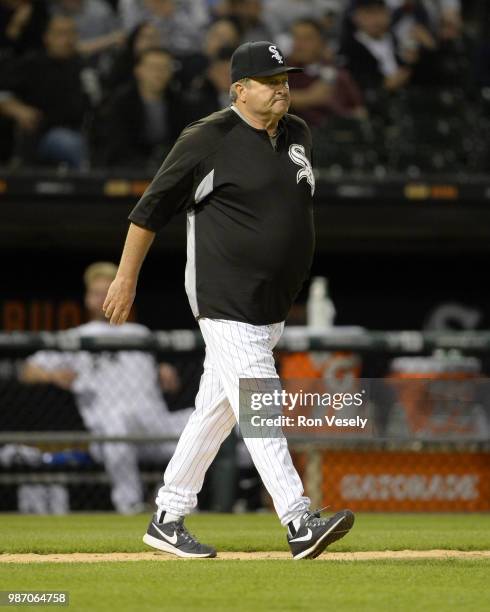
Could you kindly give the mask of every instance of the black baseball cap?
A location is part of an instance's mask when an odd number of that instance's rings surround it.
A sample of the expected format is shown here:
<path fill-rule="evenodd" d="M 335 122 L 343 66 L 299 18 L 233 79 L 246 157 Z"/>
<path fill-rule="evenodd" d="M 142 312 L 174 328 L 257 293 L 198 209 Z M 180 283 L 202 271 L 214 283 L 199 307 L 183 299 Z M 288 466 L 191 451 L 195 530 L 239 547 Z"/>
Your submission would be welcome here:
<path fill-rule="evenodd" d="M 239 46 L 232 55 L 231 62 L 231 79 L 233 83 L 247 77 L 266 76 L 270 76 L 286 72 L 301 72 L 303 68 L 287 66 L 284 56 L 278 47 L 273 42 L 265 41 L 254 41 L 245 43 Z"/>

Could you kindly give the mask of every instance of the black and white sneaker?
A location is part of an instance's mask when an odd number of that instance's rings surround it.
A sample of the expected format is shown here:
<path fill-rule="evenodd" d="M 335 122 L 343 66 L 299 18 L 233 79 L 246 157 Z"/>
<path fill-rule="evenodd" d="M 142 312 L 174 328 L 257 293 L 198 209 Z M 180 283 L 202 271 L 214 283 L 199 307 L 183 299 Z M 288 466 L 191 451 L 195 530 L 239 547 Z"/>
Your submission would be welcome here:
<path fill-rule="evenodd" d="M 143 542 L 152 547 L 164 552 L 174 554 L 180 557 L 191 558 L 207 558 L 216 557 L 216 550 L 209 546 L 201 544 L 189 533 L 184 525 L 184 517 L 180 517 L 178 520 L 166 523 L 157 522 L 157 515 L 154 514 L 146 533 L 143 537 Z"/>
<path fill-rule="evenodd" d="M 328 545 L 345 536 L 354 524 L 354 514 L 349 510 L 344 510 L 337 513 L 328 519 L 324 519 L 320 518 L 320 510 L 314 512 L 310 511 L 306 511 L 300 519 L 299 527 L 295 528 L 293 522 L 289 523 L 287 539 L 294 559 L 313 559 L 320 555 Z"/>

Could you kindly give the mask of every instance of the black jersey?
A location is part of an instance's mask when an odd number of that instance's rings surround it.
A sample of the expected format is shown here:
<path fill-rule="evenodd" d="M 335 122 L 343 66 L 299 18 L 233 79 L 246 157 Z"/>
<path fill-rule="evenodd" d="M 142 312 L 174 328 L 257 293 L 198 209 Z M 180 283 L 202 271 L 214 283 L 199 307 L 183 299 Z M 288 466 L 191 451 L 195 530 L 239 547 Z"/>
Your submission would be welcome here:
<path fill-rule="evenodd" d="M 314 247 L 313 204 L 314 180 L 311 164 L 311 135 L 304 121 L 288 113 L 279 122 L 277 139 L 274 147 L 266 130 L 256 129 L 243 120 L 231 106 L 196 122 L 185 128 L 150 185 L 129 216 L 133 223 L 156 232 L 178 211 L 187 210 L 187 262 L 185 276 L 186 290 L 194 316 L 239 321 L 262 325 L 284 320 L 310 269 Z"/>

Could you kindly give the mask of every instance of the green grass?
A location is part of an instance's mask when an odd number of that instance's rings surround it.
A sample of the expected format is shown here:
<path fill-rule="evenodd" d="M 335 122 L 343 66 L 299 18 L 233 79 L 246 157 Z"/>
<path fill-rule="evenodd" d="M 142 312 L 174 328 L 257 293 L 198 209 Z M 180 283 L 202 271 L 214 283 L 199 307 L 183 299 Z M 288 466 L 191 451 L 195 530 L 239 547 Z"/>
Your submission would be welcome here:
<path fill-rule="evenodd" d="M 209 561 L 139 562 L 85 564 L 0 565 L 0 589 L 61 590 L 70 592 L 70 605 L 67 609 L 75 611 L 170 611 L 174 610 L 217 611 L 307 610 L 358 611 L 469 611 L 474 612 L 488 610 L 490 561 L 457 560 L 435 561 L 324 562 L 260 561 Z"/>
<path fill-rule="evenodd" d="M 187 610 L 208 611 L 324 610 L 361 612 L 408 611 L 487 611 L 490 598 L 489 585 L 490 559 L 398 560 L 324 562 L 318 559 L 314 561 L 246 561 L 192 560 L 89 563 L 0 564 L 0 590 L 61 590 L 70 592 L 70 610 L 131 612 Z M 73 514 L 65 517 L 0 515 L 0 551 L 12 553 L 31 552 L 43 553 L 82 552 L 135 552 L 149 549 L 141 541 L 149 516 L 124 517 L 108 514 Z M 330 548 L 338 551 L 430 549 L 490 550 L 490 515 L 436 514 L 360 514 L 351 534 Z M 196 514 L 187 519 L 188 526 L 201 540 L 217 546 L 218 550 L 240 551 L 287 550 L 284 531 L 273 514 L 229 515 Z"/>
<path fill-rule="evenodd" d="M 65 516 L 25 516 L 0 514 L 0 552 L 6 553 L 119 552 L 135 552 L 149 549 L 141 541 L 149 516 L 126 517 L 109 514 L 73 514 Z M 412 549 L 423 550 L 431 549 L 490 550 L 490 514 L 359 514 L 352 532 L 345 538 L 332 546 L 330 550 L 345 551 L 394 550 Z M 220 550 L 237 551 L 264 551 L 287 550 L 285 532 L 273 514 L 229 515 L 197 514 L 185 520 L 191 532 L 195 533 L 201 541 L 214 545 Z"/>

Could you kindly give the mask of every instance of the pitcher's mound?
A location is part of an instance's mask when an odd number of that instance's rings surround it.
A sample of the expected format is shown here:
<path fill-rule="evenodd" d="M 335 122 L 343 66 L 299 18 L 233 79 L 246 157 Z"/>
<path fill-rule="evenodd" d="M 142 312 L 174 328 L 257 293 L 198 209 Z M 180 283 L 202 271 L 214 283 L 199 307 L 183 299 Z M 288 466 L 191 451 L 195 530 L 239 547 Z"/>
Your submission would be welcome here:
<path fill-rule="evenodd" d="M 39 554 L 32 553 L 22 554 L 0 554 L 0 563 L 63 563 L 72 562 L 81 563 L 138 561 L 161 561 L 184 560 L 169 554 L 149 551 L 132 553 L 117 552 L 111 553 L 73 553 Z M 403 560 L 418 559 L 475 559 L 490 558 L 490 551 L 425 550 L 427 551 L 404 550 L 402 551 L 375 551 L 353 552 L 326 552 L 312 562 L 325 561 L 358 561 L 386 559 L 390 560 L 395 559 Z M 291 560 L 291 553 L 282 551 L 273 551 L 271 552 L 218 552 L 217 559 L 209 559 L 206 561 L 233 560 Z M 201 559 L 190 559 L 194 561 L 204 561 Z"/>

